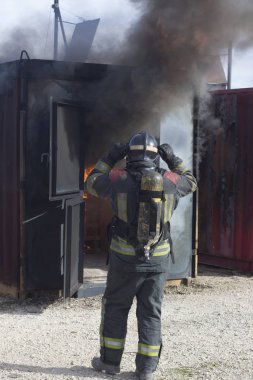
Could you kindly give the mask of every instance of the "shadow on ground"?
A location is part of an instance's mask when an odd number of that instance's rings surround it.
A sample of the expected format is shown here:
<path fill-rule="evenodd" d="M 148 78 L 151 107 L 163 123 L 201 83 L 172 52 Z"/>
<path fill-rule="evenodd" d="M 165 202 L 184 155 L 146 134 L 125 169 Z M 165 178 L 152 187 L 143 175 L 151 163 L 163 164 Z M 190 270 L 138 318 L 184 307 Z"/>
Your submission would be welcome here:
<path fill-rule="evenodd" d="M 25 373 L 23 372 L 30 373 L 52 375 L 67 376 L 71 376 L 72 379 L 73 376 L 87 378 L 95 378 L 108 379 L 108 375 L 98 372 L 89 367 L 81 366 L 75 366 L 67 368 L 65 367 L 49 367 L 26 365 L 10 363 L 0 362 L 0 370 L 6 371 L 10 371 L 10 375 L 12 378 L 15 372 L 15 378 L 19 378 L 18 372 Z M 136 378 L 133 372 L 123 372 L 117 375 L 117 379 L 136 379 Z M 109 376 L 111 378 L 113 377 Z"/>

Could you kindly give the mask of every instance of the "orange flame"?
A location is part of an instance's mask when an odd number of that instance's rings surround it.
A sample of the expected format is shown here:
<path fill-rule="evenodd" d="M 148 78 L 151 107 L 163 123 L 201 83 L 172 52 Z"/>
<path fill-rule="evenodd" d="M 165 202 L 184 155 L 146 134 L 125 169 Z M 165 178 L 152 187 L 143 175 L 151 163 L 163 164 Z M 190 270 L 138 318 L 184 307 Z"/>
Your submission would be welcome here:
<path fill-rule="evenodd" d="M 85 168 L 84 173 L 84 181 L 85 183 L 89 174 L 90 174 L 94 167 L 92 166 Z M 88 193 L 86 189 L 85 188 L 83 195 L 83 199 L 87 199 L 88 197 Z"/>
<path fill-rule="evenodd" d="M 90 174 L 94 167 L 92 166 L 85 168 L 84 173 L 84 183 L 86 181 L 89 174 Z"/>

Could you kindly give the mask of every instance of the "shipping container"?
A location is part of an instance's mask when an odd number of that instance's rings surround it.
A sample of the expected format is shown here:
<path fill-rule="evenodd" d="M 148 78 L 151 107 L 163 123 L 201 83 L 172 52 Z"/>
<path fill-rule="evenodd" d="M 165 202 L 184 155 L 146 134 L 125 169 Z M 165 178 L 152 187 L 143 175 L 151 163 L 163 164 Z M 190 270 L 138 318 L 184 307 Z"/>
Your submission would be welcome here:
<path fill-rule="evenodd" d="M 107 65 L 23 59 L 17 61 L 0 64 L 0 131 L 1 135 L 0 166 L 1 179 L 0 194 L 1 205 L 0 214 L 0 292 L 22 298 L 31 295 L 47 292 L 63 293 L 65 297 L 74 295 L 83 281 L 83 260 L 85 268 L 85 255 L 100 251 L 106 261 L 107 240 L 106 233 L 107 225 L 111 216 L 108 204 L 103 200 L 97 200 L 90 196 L 83 197 L 84 177 L 114 141 L 128 141 L 132 134 L 144 129 L 153 134 L 160 140 L 160 119 L 156 114 L 144 125 L 136 125 L 136 116 L 133 109 L 125 102 L 133 97 L 138 69 Z M 171 262 L 171 278 L 185 278 L 191 276 L 192 256 L 192 200 L 187 205 L 188 233 L 183 245 L 178 238 L 183 261 L 178 260 L 175 267 Z M 187 141 L 190 162 L 192 162 L 191 142 Z M 123 118 L 128 121 L 124 129 L 118 122 Z M 183 233 L 184 225 L 176 227 L 180 237 L 180 227 Z M 184 247 L 188 248 L 184 258 Z"/>
<path fill-rule="evenodd" d="M 205 136 L 202 142 L 201 160 L 199 169 L 199 262 L 244 272 L 253 272 L 253 201 L 252 196 L 253 174 L 253 156 L 252 152 L 253 140 L 253 89 L 236 89 L 238 90 L 218 91 L 211 94 L 211 106 L 213 119 L 199 123 L 199 128 L 202 138 Z M 207 123 L 214 122 L 215 130 Z M 207 132 L 201 133 L 201 127 Z"/>

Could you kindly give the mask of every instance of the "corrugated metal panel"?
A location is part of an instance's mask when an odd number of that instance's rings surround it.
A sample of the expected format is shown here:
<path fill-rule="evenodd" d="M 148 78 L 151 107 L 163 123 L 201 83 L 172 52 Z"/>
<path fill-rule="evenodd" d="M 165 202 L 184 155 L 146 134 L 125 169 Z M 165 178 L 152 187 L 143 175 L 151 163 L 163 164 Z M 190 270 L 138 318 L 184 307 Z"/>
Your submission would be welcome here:
<path fill-rule="evenodd" d="M 0 191 L 0 248 L 1 252 L 0 259 L 0 291 L 2 286 L 9 289 L 12 294 L 17 292 L 19 285 L 19 194 L 19 143 L 18 120 L 18 82 L 14 79 L 7 80 L 3 77 L 4 73 L 1 72 L 0 95 L 0 176 L 1 180 Z"/>
<path fill-rule="evenodd" d="M 221 126 L 218 134 L 209 137 L 206 152 L 200 166 L 199 199 L 199 246 L 200 262 L 247 272 L 253 271 L 253 198 L 252 194 L 253 182 L 253 156 L 252 152 L 253 142 L 253 89 L 248 90 L 222 91 L 213 94 L 215 116 L 221 120 Z"/>

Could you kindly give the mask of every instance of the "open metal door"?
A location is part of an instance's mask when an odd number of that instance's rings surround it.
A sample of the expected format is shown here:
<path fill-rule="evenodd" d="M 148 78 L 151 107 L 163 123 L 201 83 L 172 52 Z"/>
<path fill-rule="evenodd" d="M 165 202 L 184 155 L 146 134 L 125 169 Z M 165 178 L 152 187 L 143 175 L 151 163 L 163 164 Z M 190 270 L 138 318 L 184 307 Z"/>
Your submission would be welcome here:
<path fill-rule="evenodd" d="M 193 195 L 189 195 L 180 199 L 179 204 L 172 217 L 171 224 L 171 232 L 173 244 L 173 248 L 175 259 L 175 263 L 170 260 L 168 271 L 168 279 L 173 280 L 186 279 L 192 276 L 193 262 L 193 228 L 196 228 L 193 224 Z M 192 113 L 191 104 L 185 104 L 185 106 L 179 107 L 169 114 L 163 119 L 161 127 L 161 143 L 165 143 L 169 142 L 173 148 L 175 154 L 182 158 L 187 168 L 192 169 L 193 165 L 193 155 L 192 138 L 193 134 Z M 166 170 L 168 166 L 161 160 L 161 164 Z"/>
<path fill-rule="evenodd" d="M 82 198 L 79 196 L 74 198 L 66 200 L 66 205 L 65 210 L 66 214 L 65 219 L 64 244 L 64 290 L 63 295 L 65 299 L 72 296 L 78 291 L 79 287 L 83 282 L 83 265 L 84 227 L 83 223 L 84 219 L 84 204 Z"/>
<path fill-rule="evenodd" d="M 84 173 L 84 119 L 85 109 L 84 105 L 79 104 L 69 101 L 63 101 L 51 99 L 50 151 L 50 176 L 49 197 L 50 201 L 62 201 L 62 208 L 65 213 L 65 219 L 61 226 L 61 273 L 63 276 L 63 292 L 64 298 L 71 297 L 77 292 L 79 287 L 83 282 L 83 242 L 84 228 L 83 223 L 84 219 L 83 194 L 84 181 L 83 177 Z"/>

